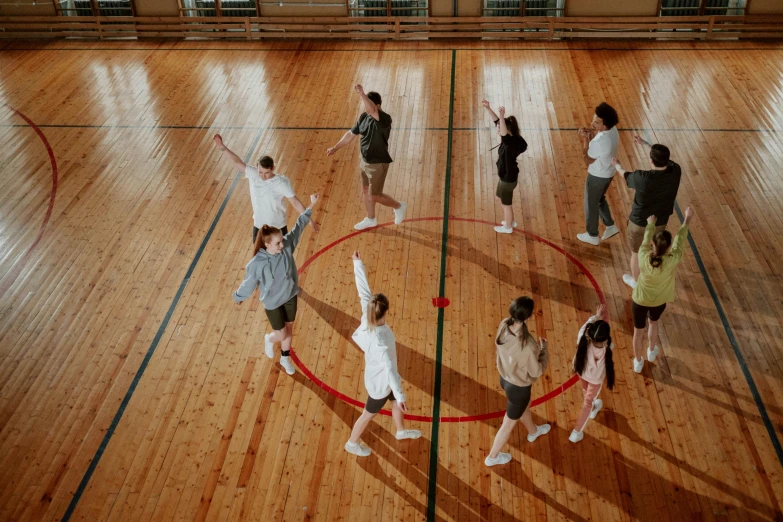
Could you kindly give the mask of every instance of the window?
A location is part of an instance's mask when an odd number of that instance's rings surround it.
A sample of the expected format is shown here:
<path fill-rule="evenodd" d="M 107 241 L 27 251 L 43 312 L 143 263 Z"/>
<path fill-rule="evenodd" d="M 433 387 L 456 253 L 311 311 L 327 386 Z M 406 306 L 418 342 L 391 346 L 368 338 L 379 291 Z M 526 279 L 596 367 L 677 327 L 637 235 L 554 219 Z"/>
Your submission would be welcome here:
<path fill-rule="evenodd" d="M 257 17 L 256 0 L 221 0 L 219 6 L 219 11 L 221 16 L 230 17 Z M 218 9 L 216 5 L 216 0 L 183 0 L 183 10 L 187 16 L 208 17 L 214 17 L 218 15 Z"/>
<path fill-rule="evenodd" d="M 424 17 L 428 16 L 428 4 L 426 0 L 351 0 L 349 9 L 351 16 L 366 17 L 392 16 L 407 17 Z"/>
<path fill-rule="evenodd" d="M 717 15 L 744 15 L 745 7 L 745 0 L 661 0 L 660 16 L 693 16 L 704 15 L 708 16 Z"/>
<path fill-rule="evenodd" d="M 93 4 L 91 0 L 60 0 L 59 11 L 65 16 L 133 16 L 133 11 L 130 0 L 96 0 L 95 5 L 96 9 L 93 12 Z"/>
<path fill-rule="evenodd" d="M 562 16 L 564 9 L 564 0 L 485 0 L 484 12 L 484 16 L 522 16 L 529 17 L 540 16 L 544 17 L 553 16 Z"/>

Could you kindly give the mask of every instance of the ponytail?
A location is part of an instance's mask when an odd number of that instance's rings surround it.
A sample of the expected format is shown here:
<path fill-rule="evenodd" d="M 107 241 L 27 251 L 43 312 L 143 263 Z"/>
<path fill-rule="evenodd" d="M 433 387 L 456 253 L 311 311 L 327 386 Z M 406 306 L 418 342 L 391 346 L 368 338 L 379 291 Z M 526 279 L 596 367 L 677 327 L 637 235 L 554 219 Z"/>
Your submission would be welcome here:
<path fill-rule="evenodd" d="M 522 323 L 524 325 L 517 336 L 525 339 L 529 334 L 529 332 L 525 321 L 532 315 L 534 307 L 534 302 L 529 296 L 521 296 L 512 301 L 509 307 L 509 317 L 506 321 L 507 326 L 511 326 L 516 322 Z"/>
<path fill-rule="evenodd" d="M 606 370 L 607 386 L 610 390 L 613 389 L 615 382 L 615 373 L 612 355 L 612 343 L 609 324 L 602 320 L 598 320 L 588 325 L 578 344 L 576 356 L 574 362 L 574 371 L 581 376 L 585 369 L 587 357 L 588 347 L 592 342 L 606 342 L 605 366 Z"/>
<path fill-rule="evenodd" d="M 380 293 L 372 296 L 372 297 L 367 306 L 367 320 L 370 331 L 374 330 L 378 324 L 378 323 L 385 315 L 389 307 L 389 300 L 384 294 Z"/>
<path fill-rule="evenodd" d="M 513 136 L 519 136 L 520 134 L 519 126 L 517 120 L 514 116 L 507 116 L 505 120 L 506 127 L 509 133 Z"/>
<path fill-rule="evenodd" d="M 663 257 L 666 253 L 671 245 L 672 239 L 671 233 L 666 230 L 655 233 L 653 240 L 650 256 L 650 263 L 653 268 L 658 268 L 662 265 Z"/>
<path fill-rule="evenodd" d="M 262 249 L 266 250 L 266 244 L 271 237 L 277 234 L 282 234 L 281 230 L 275 227 L 269 226 L 264 224 L 257 235 L 255 244 L 254 249 L 254 256 Z"/>

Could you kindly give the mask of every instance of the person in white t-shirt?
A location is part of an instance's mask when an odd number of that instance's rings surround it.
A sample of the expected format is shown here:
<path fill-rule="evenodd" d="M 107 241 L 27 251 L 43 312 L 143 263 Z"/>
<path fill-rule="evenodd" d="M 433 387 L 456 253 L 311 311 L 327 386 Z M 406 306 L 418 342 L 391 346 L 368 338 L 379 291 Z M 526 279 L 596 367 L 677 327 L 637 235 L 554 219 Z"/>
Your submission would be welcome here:
<path fill-rule="evenodd" d="M 360 438 L 371 421 L 380 411 L 387 401 L 392 401 L 392 417 L 397 430 L 394 437 L 398 440 L 415 439 L 421 437 L 421 431 L 405 429 L 404 422 L 404 414 L 407 410 L 401 379 L 397 366 L 396 343 L 395 338 L 385 319 L 389 306 L 389 300 L 383 293 L 373 294 L 369 286 L 363 263 L 357 249 L 352 255 L 356 285 L 360 300 L 362 311 L 361 323 L 352 336 L 353 341 L 359 346 L 364 353 L 365 362 L 364 381 L 368 396 L 364 410 L 353 426 L 350 438 L 344 447 L 347 452 L 362 457 L 370 456 L 371 451 L 367 446 L 360 442 Z"/>
<path fill-rule="evenodd" d="M 296 195 L 288 177 L 275 173 L 274 160 L 268 156 L 261 157 L 255 167 L 247 164 L 237 155 L 225 146 L 220 135 L 216 134 L 213 139 L 217 146 L 239 171 L 243 172 L 249 181 L 254 224 L 253 231 L 253 244 L 255 244 L 257 235 L 264 224 L 281 230 L 284 237 L 288 232 L 286 221 L 286 207 L 283 199 L 288 200 L 292 207 L 301 215 L 306 209 Z M 320 228 L 316 222 L 311 220 L 310 223 L 317 234 Z"/>
<path fill-rule="evenodd" d="M 576 235 L 580 241 L 594 245 L 599 245 L 598 226 L 599 216 L 606 228 L 600 240 L 606 240 L 617 234 L 619 230 L 615 224 L 606 198 L 606 194 L 616 171 L 612 164 L 612 159 L 616 156 L 619 142 L 619 136 L 616 126 L 619 120 L 616 110 L 603 101 L 596 109 L 590 127 L 579 129 L 578 134 L 582 140 L 583 148 L 583 158 L 588 168 L 588 175 L 585 183 L 584 200 L 586 232 Z"/>

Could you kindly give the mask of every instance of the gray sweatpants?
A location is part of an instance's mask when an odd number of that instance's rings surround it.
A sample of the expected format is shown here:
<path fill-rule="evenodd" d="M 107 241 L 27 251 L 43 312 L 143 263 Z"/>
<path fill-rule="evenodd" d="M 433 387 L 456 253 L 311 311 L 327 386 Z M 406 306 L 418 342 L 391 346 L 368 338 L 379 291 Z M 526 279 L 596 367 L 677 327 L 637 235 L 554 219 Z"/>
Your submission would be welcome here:
<path fill-rule="evenodd" d="M 614 221 L 606 198 L 606 193 L 611 183 L 614 178 L 602 178 L 588 174 L 585 182 L 584 201 L 586 227 L 586 231 L 592 236 L 598 236 L 598 223 L 599 215 L 604 225 L 608 227 L 614 225 Z"/>

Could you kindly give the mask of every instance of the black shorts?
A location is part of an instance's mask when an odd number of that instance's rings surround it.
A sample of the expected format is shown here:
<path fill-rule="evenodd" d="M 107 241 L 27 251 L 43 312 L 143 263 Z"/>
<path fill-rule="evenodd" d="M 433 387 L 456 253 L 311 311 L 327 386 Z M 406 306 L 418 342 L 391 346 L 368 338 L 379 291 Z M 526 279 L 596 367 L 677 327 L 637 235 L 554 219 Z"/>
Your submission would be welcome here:
<path fill-rule="evenodd" d="M 500 384 L 507 396 L 507 407 L 506 414 L 511 420 L 519 420 L 530 403 L 531 391 L 531 386 L 522 387 L 512 384 L 500 377 Z"/>
<path fill-rule="evenodd" d="M 502 205 L 508 206 L 512 205 L 513 199 L 513 194 L 515 189 L 518 183 L 516 182 L 511 183 L 500 180 L 497 185 L 496 191 L 496 195 L 501 201 Z"/>
<path fill-rule="evenodd" d="M 256 240 L 258 232 L 260 231 L 260 229 L 254 226 L 253 229 L 253 244 L 255 245 Z M 287 226 L 285 226 L 281 229 L 280 229 L 283 236 L 287 235 L 288 231 Z"/>
<path fill-rule="evenodd" d="M 382 399 L 374 399 L 368 396 L 365 406 L 365 410 L 372 414 L 376 414 L 380 411 L 387 401 L 395 401 L 395 399 L 392 391 L 388 396 Z"/>
<path fill-rule="evenodd" d="M 273 310 L 265 309 L 266 314 L 273 330 L 284 330 L 286 322 L 294 322 L 297 310 L 297 296 L 295 296 L 279 307 Z"/>
<path fill-rule="evenodd" d="M 632 302 L 632 310 L 635 329 L 644 329 L 646 326 L 648 315 L 650 320 L 651 321 L 658 321 L 666 307 L 666 303 L 655 307 L 648 307 Z"/>

